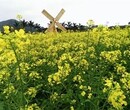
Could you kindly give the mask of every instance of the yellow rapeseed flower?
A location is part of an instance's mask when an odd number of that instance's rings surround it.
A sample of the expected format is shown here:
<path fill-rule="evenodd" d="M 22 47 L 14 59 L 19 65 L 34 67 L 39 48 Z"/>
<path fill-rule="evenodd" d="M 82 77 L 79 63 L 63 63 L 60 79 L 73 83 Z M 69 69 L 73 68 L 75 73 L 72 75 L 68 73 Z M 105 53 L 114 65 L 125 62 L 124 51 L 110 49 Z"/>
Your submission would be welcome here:
<path fill-rule="evenodd" d="M 60 83 L 60 77 L 58 73 L 57 73 L 53 75 L 53 80 L 58 83 Z"/>
<path fill-rule="evenodd" d="M 6 97 L 7 99 L 10 94 L 15 92 L 15 88 L 11 83 L 5 90 L 4 88 L 3 94 L 6 94 Z"/>
<path fill-rule="evenodd" d="M 88 96 L 89 99 L 91 99 L 92 95 L 92 93 L 89 93 Z"/>
<path fill-rule="evenodd" d="M 6 48 L 7 43 L 3 40 L 5 39 L 0 39 L 0 51 L 1 51 L 5 48 Z"/>
<path fill-rule="evenodd" d="M 0 31 L 0 36 L 2 36 L 2 33 Z"/>
<path fill-rule="evenodd" d="M 37 92 L 36 88 L 34 87 L 31 87 L 27 89 L 29 90 L 24 94 L 30 95 L 31 97 L 35 97 Z"/>
<path fill-rule="evenodd" d="M 4 30 L 5 35 L 6 34 L 9 34 L 10 32 L 9 28 L 10 30 L 9 26 L 3 26 Z"/>
<path fill-rule="evenodd" d="M 55 99 L 56 101 L 58 97 L 59 97 L 57 92 L 54 92 L 50 97 L 50 99 L 54 101 Z"/>
<path fill-rule="evenodd" d="M 71 104 L 75 104 L 76 102 L 76 100 L 74 98 L 71 102 Z"/>
<path fill-rule="evenodd" d="M 112 81 L 108 79 L 105 80 L 106 84 L 105 85 L 109 87 L 110 89 L 112 85 Z"/>
<path fill-rule="evenodd" d="M 27 110 L 41 110 L 41 108 L 35 103 L 33 104 L 29 106 L 28 106 Z"/>
<path fill-rule="evenodd" d="M 29 75 L 30 78 L 34 80 L 37 79 L 41 79 L 41 76 L 39 75 L 40 74 L 35 71 L 32 71 Z"/>
<path fill-rule="evenodd" d="M 82 96 L 85 96 L 86 94 L 85 90 L 84 92 L 83 90 L 81 93 Z"/>
<path fill-rule="evenodd" d="M 91 91 L 91 87 L 89 86 L 88 85 L 88 90 Z"/>
<path fill-rule="evenodd" d="M 117 90 L 112 90 L 109 95 L 108 99 L 108 103 L 109 101 L 113 106 L 114 108 L 118 109 L 122 109 L 122 107 L 127 105 L 127 102 L 125 101 L 126 97 L 121 89 L 115 89 Z"/>
<path fill-rule="evenodd" d="M 71 105 L 70 110 L 74 110 L 74 107 L 72 106 Z"/>
<path fill-rule="evenodd" d="M 90 18 L 87 22 L 88 27 L 89 26 L 93 26 L 95 24 L 93 20 L 91 19 Z"/>
<path fill-rule="evenodd" d="M 85 87 L 82 85 L 81 84 L 79 88 L 82 89 Z"/>
<path fill-rule="evenodd" d="M 25 38 L 25 31 L 22 29 L 18 30 L 20 31 L 15 30 L 16 35 L 20 38 Z"/>
<path fill-rule="evenodd" d="M 27 110 L 34 110 L 32 106 L 29 106 Z"/>
<path fill-rule="evenodd" d="M 19 14 L 15 17 L 19 20 L 23 19 L 22 18 L 22 15 Z"/>

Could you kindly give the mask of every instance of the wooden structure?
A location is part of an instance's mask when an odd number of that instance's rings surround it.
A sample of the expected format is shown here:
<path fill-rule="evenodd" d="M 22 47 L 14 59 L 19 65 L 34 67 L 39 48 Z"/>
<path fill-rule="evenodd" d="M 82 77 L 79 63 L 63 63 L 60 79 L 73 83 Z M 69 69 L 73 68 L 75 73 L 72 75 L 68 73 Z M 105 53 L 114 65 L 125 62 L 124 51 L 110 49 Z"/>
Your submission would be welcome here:
<path fill-rule="evenodd" d="M 46 31 L 47 32 L 57 32 L 56 26 L 63 31 L 66 31 L 66 29 L 58 22 L 62 15 L 63 15 L 65 11 L 66 10 L 62 9 L 61 10 L 55 18 L 49 14 L 46 10 L 43 10 L 42 13 L 50 20 L 50 24 L 51 23 Z"/>

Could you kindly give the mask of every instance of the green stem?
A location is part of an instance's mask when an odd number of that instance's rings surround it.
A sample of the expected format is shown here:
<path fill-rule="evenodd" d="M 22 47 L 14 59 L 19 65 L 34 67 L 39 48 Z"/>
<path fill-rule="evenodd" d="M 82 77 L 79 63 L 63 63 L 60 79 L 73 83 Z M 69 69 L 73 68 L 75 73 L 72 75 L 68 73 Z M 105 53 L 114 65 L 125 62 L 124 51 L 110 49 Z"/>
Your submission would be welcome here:
<path fill-rule="evenodd" d="M 15 55 L 15 57 L 16 59 L 19 72 L 20 82 L 21 93 L 22 97 L 21 95 L 21 101 L 20 106 L 24 106 L 24 94 L 23 85 L 22 76 L 22 72 L 20 66 L 20 61 L 14 46 L 10 40 L 9 41 L 10 45 Z"/>

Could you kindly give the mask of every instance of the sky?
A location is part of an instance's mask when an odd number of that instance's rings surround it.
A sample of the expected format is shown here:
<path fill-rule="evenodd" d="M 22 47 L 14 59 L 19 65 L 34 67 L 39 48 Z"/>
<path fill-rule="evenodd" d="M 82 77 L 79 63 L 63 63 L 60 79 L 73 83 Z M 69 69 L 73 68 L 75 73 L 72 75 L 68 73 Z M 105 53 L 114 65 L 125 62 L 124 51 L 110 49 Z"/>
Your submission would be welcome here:
<path fill-rule="evenodd" d="M 76 23 L 80 23 L 84 25 L 86 25 L 86 22 L 91 19 L 95 22 L 96 25 L 102 24 L 105 25 L 118 25 L 116 24 L 123 25 L 128 24 L 129 21 L 130 23 L 130 0 L 0 0 L 0 21 L 2 21 L 10 19 L 18 19 L 15 17 L 19 14 L 22 15 L 23 19 L 27 20 L 27 21 L 31 20 L 41 25 L 42 26 L 46 27 L 49 22 L 49 19 L 47 18 L 41 13 L 44 8 L 47 11 L 54 17 L 57 15 L 62 8 L 66 11 L 65 12 L 58 22 L 68 22 L 68 21 Z"/>

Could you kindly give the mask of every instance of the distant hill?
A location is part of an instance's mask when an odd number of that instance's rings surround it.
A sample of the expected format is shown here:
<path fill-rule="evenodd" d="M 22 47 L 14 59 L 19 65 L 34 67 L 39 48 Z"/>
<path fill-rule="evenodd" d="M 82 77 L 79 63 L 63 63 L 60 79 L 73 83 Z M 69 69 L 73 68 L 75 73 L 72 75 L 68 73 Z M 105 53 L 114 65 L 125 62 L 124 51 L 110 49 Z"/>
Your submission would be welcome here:
<path fill-rule="evenodd" d="M 14 26 L 16 22 L 19 22 L 17 20 L 13 19 L 8 19 L 10 20 L 1 21 L 0 23 L 0 27 L 6 25 L 10 26 Z"/>
<path fill-rule="evenodd" d="M 4 30 L 3 29 L 3 26 L 7 25 L 11 27 L 15 27 L 15 24 L 19 22 L 18 21 L 14 19 L 8 19 L 10 20 L 1 21 L 0 24 L 0 31 Z"/>
<path fill-rule="evenodd" d="M 14 28 L 15 29 L 13 30 L 18 29 L 24 28 L 26 32 L 43 32 L 47 29 L 46 28 L 39 26 L 41 25 L 37 23 L 35 24 L 34 22 L 30 21 L 20 20 L 20 21 L 13 19 L 8 19 L 10 20 L 1 21 L 0 24 L 0 31 L 3 32 L 3 26 L 7 26 L 6 25 Z"/>

